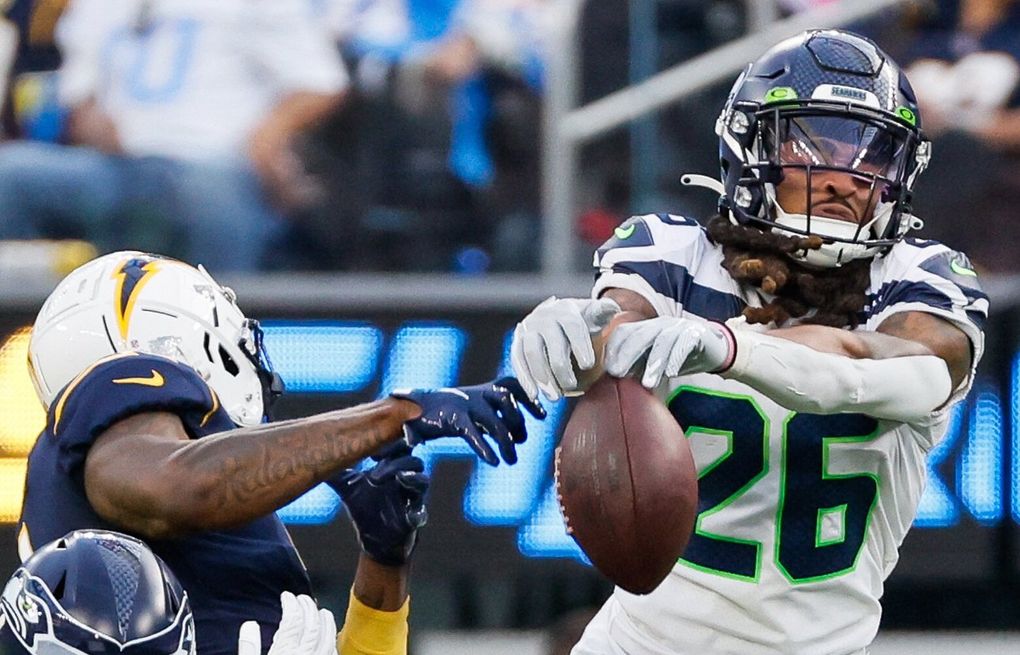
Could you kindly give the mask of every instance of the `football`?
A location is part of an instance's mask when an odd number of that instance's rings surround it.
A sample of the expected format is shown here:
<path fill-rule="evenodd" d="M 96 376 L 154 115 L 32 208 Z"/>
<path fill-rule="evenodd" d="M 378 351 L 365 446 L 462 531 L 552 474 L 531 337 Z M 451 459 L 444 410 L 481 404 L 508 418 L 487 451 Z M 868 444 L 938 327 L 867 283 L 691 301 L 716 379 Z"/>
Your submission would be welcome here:
<path fill-rule="evenodd" d="M 682 430 L 665 406 L 635 380 L 604 376 L 579 400 L 567 424 L 555 458 L 555 477 L 558 497 L 568 532 L 577 542 L 597 569 L 620 587 L 632 593 L 645 594 L 656 588 L 671 570 L 688 543 L 696 517 L 698 496 L 697 476 L 692 454 Z"/>

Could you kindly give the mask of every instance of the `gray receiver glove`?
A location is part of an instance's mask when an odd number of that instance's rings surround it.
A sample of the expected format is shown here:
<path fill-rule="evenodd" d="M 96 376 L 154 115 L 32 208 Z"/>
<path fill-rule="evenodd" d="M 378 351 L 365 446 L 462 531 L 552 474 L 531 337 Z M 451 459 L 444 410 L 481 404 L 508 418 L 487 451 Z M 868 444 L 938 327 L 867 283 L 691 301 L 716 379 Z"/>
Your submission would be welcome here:
<path fill-rule="evenodd" d="M 659 317 L 640 321 L 621 324 L 610 335 L 606 348 L 604 365 L 608 374 L 617 377 L 624 377 L 634 372 L 641 372 L 641 384 L 650 389 L 657 387 L 663 378 L 702 372 L 716 373 L 724 371 L 732 365 L 736 350 L 732 332 L 724 325 L 695 317 Z M 643 372 L 641 365 L 644 360 Z"/>
<path fill-rule="evenodd" d="M 551 297 L 539 305 L 518 324 L 515 330 L 511 350 L 511 362 L 516 376 L 527 394 L 537 400 L 539 389 L 551 401 L 559 400 L 566 392 L 577 391 L 578 383 L 573 361 L 581 371 L 589 370 L 595 365 L 596 357 L 592 343 L 592 335 L 601 331 L 621 309 L 618 304 L 609 298 L 585 299 Z"/>

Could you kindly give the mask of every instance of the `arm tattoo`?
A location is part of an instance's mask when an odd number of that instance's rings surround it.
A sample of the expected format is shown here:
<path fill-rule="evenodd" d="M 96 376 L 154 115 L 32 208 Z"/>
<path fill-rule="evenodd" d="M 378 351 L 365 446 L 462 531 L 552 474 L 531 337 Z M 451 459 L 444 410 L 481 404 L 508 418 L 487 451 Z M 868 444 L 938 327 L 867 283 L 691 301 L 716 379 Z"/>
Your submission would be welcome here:
<path fill-rule="evenodd" d="M 266 496 L 277 496 L 280 491 L 295 490 L 299 494 L 339 469 L 353 465 L 399 435 L 399 431 L 383 429 L 377 421 L 365 422 L 363 426 L 333 425 L 328 424 L 306 427 L 299 420 L 285 424 L 270 424 L 253 428 L 236 430 L 214 437 L 209 445 L 217 450 L 223 450 L 223 458 L 211 457 L 217 462 L 216 477 L 221 480 L 216 501 L 219 510 L 235 505 L 246 505 Z M 195 454 L 203 458 L 212 453 Z"/>
<path fill-rule="evenodd" d="M 342 468 L 349 467 L 401 436 L 403 423 L 419 415 L 417 405 L 406 400 L 386 399 L 369 404 L 300 419 L 236 429 L 196 440 L 189 440 L 177 415 L 161 412 L 135 415 L 115 424 L 96 440 L 86 462 L 86 490 L 91 503 L 104 519 L 152 538 L 169 537 L 183 533 L 235 527 L 274 512 Z"/>

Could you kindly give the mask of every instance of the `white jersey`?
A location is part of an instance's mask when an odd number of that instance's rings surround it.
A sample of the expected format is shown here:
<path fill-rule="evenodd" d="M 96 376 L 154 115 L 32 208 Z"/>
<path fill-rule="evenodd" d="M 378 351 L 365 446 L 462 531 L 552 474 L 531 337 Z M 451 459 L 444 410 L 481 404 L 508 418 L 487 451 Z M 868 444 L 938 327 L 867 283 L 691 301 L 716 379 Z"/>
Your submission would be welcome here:
<path fill-rule="evenodd" d="M 74 0 L 58 26 L 58 40 L 65 62 L 59 73 L 61 101 L 70 107 L 93 97 L 114 122 L 125 152 L 132 155 L 156 155 L 186 159 L 244 159 L 251 133 L 281 99 L 293 92 L 336 93 L 346 88 L 347 75 L 327 29 L 314 22 L 307 0 Z"/>
<path fill-rule="evenodd" d="M 832 654 L 858 652 L 873 640 L 879 625 L 884 581 L 897 563 L 899 547 L 911 525 L 925 485 L 926 455 L 947 430 L 948 407 L 913 425 L 879 420 L 859 414 L 809 415 L 790 411 L 749 386 L 708 373 L 670 379 L 658 391 L 687 433 L 699 472 L 699 514 L 694 534 L 683 557 L 660 587 L 646 597 L 615 590 L 615 638 L 626 653 L 759 653 Z M 618 286 L 641 294 L 665 317 L 686 312 L 721 322 L 739 315 L 746 305 L 761 306 L 760 292 L 733 280 L 722 266 L 722 251 L 696 222 L 669 215 L 654 215 L 630 219 L 595 256 L 600 272 L 593 294 Z M 958 326 L 972 341 L 975 366 L 981 355 L 988 301 L 965 257 L 933 241 L 906 240 L 872 263 L 869 299 L 858 330 L 875 330 L 885 319 L 899 312 L 918 311 L 935 314 Z M 967 394 L 970 379 L 953 394 L 954 402 Z"/>

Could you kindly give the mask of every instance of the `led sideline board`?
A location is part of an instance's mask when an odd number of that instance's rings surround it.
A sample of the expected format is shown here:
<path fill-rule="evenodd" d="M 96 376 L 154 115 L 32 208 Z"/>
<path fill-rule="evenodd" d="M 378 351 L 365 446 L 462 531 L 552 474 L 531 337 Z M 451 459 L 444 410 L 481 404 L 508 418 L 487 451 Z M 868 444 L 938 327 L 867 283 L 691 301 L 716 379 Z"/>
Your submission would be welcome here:
<path fill-rule="evenodd" d="M 415 321 L 389 326 L 366 321 L 276 320 L 265 322 L 266 344 L 274 365 L 287 382 L 288 394 L 384 394 L 399 387 L 437 387 L 458 384 L 471 334 L 467 322 Z M 949 435 L 929 454 L 929 482 L 914 525 L 923 528 L 947 528 L 966 520 L 984 526 L 998 526 L 1007 518 L 1020 523 L 1020 433 L 1015 415 L 1020 407 L 1020 355 L 1014 356 L 1007 390 L 989 379 L 980 379 L 966 401 L 954 408 Z M 430 470 L 440 460 L 455 458 L 475 463 L 463 496 L 463 515 L 476 526 L 515 527 L 519 552 L 528 557 L 584 558 L 574 542 L 565 534 L 551 479 L 551 457 L 568 405 L 563 401 L 547 406 L 550 415 L 544 423 L 528 418 L 529 441 L 519 447 L 519 463 L 495 468 L 478 463 L 467 446 L 456 440 L 437 442 L 419 451 Z M 20 506 L 26 456 L 44 419 L 25 369 L 28 328 L 0 336 L 0 512 L 0 522 L 15 522 Z M 322 484 L 280 511 L 283 520 L 296 524 L 326 524 L 338 518 L 340 499 Z M 490 376 L 508 374 L 509 330 L 502 340 L 502 354 Z M 1005 408 L 1014 413 L 1011 434 L 1006 434 Z M 1012 496 L 1003 497 L 1007 474 Z M 1005 452 L 1013 453 L 1010 462 L 1004 462 Z"/>

